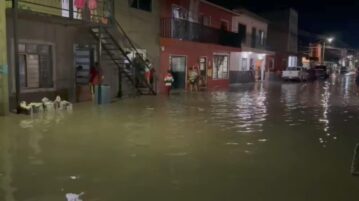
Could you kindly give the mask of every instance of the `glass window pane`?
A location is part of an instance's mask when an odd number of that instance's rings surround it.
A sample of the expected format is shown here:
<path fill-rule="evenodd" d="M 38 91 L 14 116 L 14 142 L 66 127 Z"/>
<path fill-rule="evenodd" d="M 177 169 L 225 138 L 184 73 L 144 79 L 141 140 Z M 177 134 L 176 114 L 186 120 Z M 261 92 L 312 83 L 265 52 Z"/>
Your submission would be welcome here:
<path fill-rule="evenodd" d="M 52 88 L 53 86 L 53 79 L 52 62 L 51 57 L 46 55 L 40 55 L 39 66 L 40 64 L 40 87 L 43 88 Z"/>
<path fill-rule="evenodd" d="M 229 57 L 226 55 L 215 55 L 214 58 L 213 76 L 213 79 L 228 79 L 228 65 Z"/>
<path fill-rule="evenodd" d="M 26 70 L 26 55 L 22 54 L 20 54 L 19 57 L 19 68 L 20 80 L 20 84 L 21 88 L 25 88 L 27 87 Z"/>
<path fill-rule="evenodd" d="M 26 52 L 29 53 L 37 53 L 37 45 L 33 44 L 26 44 Z"/>
<path fill-rule="evenodd" d="M 26 45 L 21 43 L 19 43 L 18 46 L 18 51 L 19 53 L 23 53 L 26 52 Z"/>
<path fill-rule="evenodd" d="M 27 75 L 27 87 L 30 88 L 38 88 L 40 87 L 39 76 L 39 56 L 34 54 L 32 54 L 27 56 L 27 67 L 26 71 Z"/>
<path fill-rule="evenodd" d="M 50 54 L 50 46 L 48 45 L 38 45 L 38 50 L 39 54 L 46 54 L 46 55 Z"/>

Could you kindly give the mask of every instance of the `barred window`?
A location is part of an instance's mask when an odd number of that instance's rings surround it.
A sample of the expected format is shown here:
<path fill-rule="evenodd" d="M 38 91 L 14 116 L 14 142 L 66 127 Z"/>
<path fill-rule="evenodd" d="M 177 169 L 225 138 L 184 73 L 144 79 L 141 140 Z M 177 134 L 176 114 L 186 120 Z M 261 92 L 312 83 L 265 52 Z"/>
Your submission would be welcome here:
<path fill-rule="evenodd" d="M 51 88 L 54 86 L 53 77 L 53 73 L 52 50 L 52 46 L 48 45 L 39 44 L 23 43 L 18 44 L 20 72 L 20 83 L 22 88 L 28 89 L 47 88 Z"/>

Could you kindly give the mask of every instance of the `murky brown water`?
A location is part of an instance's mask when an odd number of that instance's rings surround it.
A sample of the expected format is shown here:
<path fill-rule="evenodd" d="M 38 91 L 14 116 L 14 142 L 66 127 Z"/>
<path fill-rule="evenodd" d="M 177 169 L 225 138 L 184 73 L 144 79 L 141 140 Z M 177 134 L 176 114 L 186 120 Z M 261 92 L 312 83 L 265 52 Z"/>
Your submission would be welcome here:
<path fill-rule="evenodd" d="M 120 102 L 107 106 L 97 107 L 86 104 L 75 105 L 73 114 L 61 113 L 44 115 L 32 119 L 24 116 L 13 116 L 0 119 L 0 201 L 64 201 L 66 193 L 84 193 L 83 201 L 138 201 L 142 200 L 165 201 L 232 201 L 236 200 L 251 201 L 359 201 L 359 177 L 351 177 L 350 170 L 354 146 L 359 142 L 359 97 L 350 77 L 340 77 L 329 82 L 305 83 L 284 83 L 248 85 L 235 88 L 228 92 L 221 92 L 192 94 L 176 94 L 169 98 L 163 97 L 143 97 Z"/>

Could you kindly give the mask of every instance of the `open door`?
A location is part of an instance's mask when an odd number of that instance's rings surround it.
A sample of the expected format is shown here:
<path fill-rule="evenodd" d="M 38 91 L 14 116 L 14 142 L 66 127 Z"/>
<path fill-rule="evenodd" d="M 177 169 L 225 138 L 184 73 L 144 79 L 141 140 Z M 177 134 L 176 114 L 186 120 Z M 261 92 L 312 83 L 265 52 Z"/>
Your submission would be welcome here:
<path fill-rule="evenodd" d="M 171 68 L 174 79 L 173 88 L 176 89 L 185 89 L 186 83 L 186 65 L 187 61 L 185 56 L 171 56 L 170 59 L 171 64 Z"/>

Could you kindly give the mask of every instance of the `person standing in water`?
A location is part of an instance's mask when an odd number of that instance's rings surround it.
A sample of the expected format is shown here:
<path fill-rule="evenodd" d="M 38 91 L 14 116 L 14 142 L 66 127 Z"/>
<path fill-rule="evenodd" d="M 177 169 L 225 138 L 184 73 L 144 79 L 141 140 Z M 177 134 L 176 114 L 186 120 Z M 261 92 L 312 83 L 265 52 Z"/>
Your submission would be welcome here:
<path fill-rule="evenodd" d="M 167 74 L 165 76 L 164 80 L 166 91 L 166 93 L 169 97 L 172 87 L 172 83 L 173 85 L 174 80 L 173 76 L 170 70 L 168 70 Z"/>
<path fill-rule="evenodd" d="M 191 67 L 193 68 L 190 68 L 188 80 L 189 80 L 190 90 L 191 92 L 196 91 L 198 91 L 198 84 L 197 84 L 199 76 L 195 68 L 196 67 Z"/>

